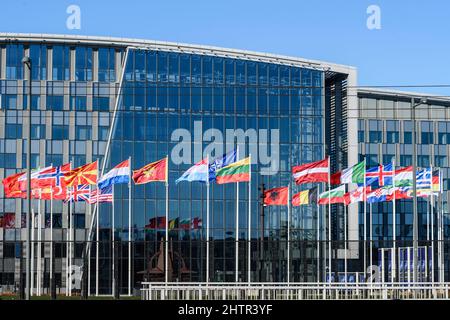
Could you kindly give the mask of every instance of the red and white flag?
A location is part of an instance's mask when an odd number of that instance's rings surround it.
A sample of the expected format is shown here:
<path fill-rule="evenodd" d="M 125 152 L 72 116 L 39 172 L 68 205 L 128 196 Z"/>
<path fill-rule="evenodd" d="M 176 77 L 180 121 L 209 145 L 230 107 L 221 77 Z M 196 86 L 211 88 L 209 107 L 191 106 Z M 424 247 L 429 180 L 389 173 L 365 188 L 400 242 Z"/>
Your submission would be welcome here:
<path fill-rule="evenodd" d="M 315 182 L 328 182 L 329 176 L 329 157 L 319 161 L 293 167 L 292 170 L 293 177 L 297 185 L 306 183 Z"/>

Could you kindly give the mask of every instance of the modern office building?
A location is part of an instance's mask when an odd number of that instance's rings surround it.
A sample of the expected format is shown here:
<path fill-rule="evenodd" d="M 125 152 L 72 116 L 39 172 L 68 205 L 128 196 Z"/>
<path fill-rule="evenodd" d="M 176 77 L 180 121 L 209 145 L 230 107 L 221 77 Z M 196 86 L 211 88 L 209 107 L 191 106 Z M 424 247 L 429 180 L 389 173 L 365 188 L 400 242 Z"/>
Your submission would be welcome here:
<path fill-rule="evenodd" d="M 286 56 L 196 45 L 128 39 L 30 34 L 0 34 L 0 179 L 26 168 L 28 72 L 21 60 L 26 55 L 32 59 L 31 126 L 32 168 L 71 163 L 73 167 L 98 160 L 103 173 L 130 157 L 133 170 L 169 155 L 168 207 L 170 220 L 168 272 L 169 281 L 242 281 L 277 282 L 325 280 L 327 267 L 327 210 L 311 205 L 293 208 L 290 226 L 290 267 L 287 266 L 287 207 L 260 207 L 260 189 L 291 185 L 293 193 L 314 186 L 293 184 L 290 171 L 292 166 L 322 159 L 329 154 L 333 173 L 355 163 L 366 153 L 369 164 L 386 161 L 394 155 L 399 165 L 408 165 L 411 160 L 409 94 L 357 89 L 357 72 L 353 67 Z M 132 231 L 131 287 L 138 290 L 140 281 L 165 281 L 163 218 L 166 212 L 166 189 L 164 183 L 155 183 L 132 185 L 132 225 L 128 224 L 129 206 L 128 185 L 115 186 L 113 204 L 101 204 L 97 210 L 82 202 L 75 202 L 72 212 L 74 229 L 74 264 L 90 271 L 90 293 L 111 294 L 114 268 L 118 271 L 120 293 L 128 293 L 128 236 Z M 210 190 L 210 256 L 207 276 L 206 249 L 206 186 L 198 182 L 174 182 L 186 169 L 203 158 L 211 147 L 216 147 L 210 157 L 220 156 L 226 151 L 238 147 L 240 158 L 252 155 L 251 191 L 246 183 L 219 185 L 212 182 Z M 4 290 L 16 286 L 20 278 L 20 262 L 24 252 L 26 200 L 4 198 L 2 189 L 0 195 L 0 284 Z M 434 106 L 448 106 L 450 101 L 436 97 L 430 100 L 430 105 L 417 111 L 420 122 L 419 164 L 448 167 L 446 139 L 450 138 L 450 109 L 436 112 Z M 53 239 L 55 243 L 55 277 L 59 292 L 66 291 L 66 242 L 68 238 L 68 204 L 55 200 L 53 204 Z M 355 203 L 348 210 L 348 247 L 349 271 L 363 272 L 362 212 Z M 331 212 L 333 272 L 342 272 L 344 254 L 343 207 L 333 204 Z M 33 210 L 45 213 L 41 238 L 43 287 L 49 288 L 50 252 L 50 201 L 33 200 Z M 391 220 L 381 204 L 374 208 L 374 240 L 391 240 Z M 410 240 L 411 205 L 406 202 L 399 209 L 397 222 L 401 239 Z M 88 263 L 83 259 L 86 243 L 93 240 Z M 95 221 L 99 212 L 99 233 L 97 238 Z M 447 190 L 449 168 L 443 171 Z M 98 264 L 96 248 L 97 240 L 99 244 Z M 421 218 L 425 211 L 420 201 Z M 249 213 L 252 222 L 248 233 Z M 112 252 L 114 238 L 116 254 Z M 247 263 L 250 254 L 250 273 Z"/>

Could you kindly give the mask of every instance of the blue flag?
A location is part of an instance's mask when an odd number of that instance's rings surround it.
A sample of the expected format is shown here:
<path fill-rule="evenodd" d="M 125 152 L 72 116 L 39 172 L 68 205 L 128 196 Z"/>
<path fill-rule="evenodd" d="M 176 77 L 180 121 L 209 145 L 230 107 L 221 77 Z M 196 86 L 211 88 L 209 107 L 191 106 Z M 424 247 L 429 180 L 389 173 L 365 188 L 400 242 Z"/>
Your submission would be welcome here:
<path fill-rule="evenodd" d="M 216 171 L 228 165 L 237 161 L 237 154 L 236 150 L 233 150 L 229 152 L 220 157 L 217 158 L 210 163 L 209 168 L 209 181 L 211 182 L 216 180 Z"/>
<path fill-rule="evenodd" d="M 366 170 L 366 185 L 375 185 L 380 187 L 393 185 L 393 180 L 394 172 L 393 168 L 392 163 L 388 163 L 390 164 L 383 165 L 379 165 L 376 167 L 371 168 Z"/>

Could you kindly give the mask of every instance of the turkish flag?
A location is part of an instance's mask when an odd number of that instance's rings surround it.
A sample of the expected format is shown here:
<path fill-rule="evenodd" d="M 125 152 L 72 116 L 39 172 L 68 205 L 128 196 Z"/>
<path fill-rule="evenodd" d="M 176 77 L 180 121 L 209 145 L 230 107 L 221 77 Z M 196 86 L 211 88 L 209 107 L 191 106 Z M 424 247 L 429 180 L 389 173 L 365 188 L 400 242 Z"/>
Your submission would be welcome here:
<path fill-rule="evenodd" d="M 264 192 L 264 204 L 267 205 L 287 205 L 288 203 L 288 187 L 278 187 L 280 188 L 275 188 L 268 190 Z"/>
<path fill-rule="evenodd" d="M 167 182 L 168 176 L 167 178 L 168 168 L 168 158 L 164 158 L 164 159 L 148 164 L 140 169 L 133 171 L 133 179 L 136 184 L 144 184 L 150 182 L 156 181 L 160 181 Z"/>

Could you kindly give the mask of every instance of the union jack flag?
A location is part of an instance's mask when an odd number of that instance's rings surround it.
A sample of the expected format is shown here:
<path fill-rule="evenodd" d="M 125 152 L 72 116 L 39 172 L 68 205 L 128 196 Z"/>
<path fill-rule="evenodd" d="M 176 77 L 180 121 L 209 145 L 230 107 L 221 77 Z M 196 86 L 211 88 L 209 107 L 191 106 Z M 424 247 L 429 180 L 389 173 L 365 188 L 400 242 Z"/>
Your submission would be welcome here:
<path fill-rule="evenodd" d="M 65 201 L 66 202 L 73 201 L 77 202 L 82 201 L 88 202 L 89 204 L 90 198 L 90 186 L 86 184 L 84 185 L 78 185 L 71 188 Z"/>
<path fill-rule="evenodd" d="M 98 189 L 94 190 L 90 193 L 90 202 L 91 204 L 106 202 L 112 202 L 113 200 L 113 195 L 112 184 L 107 187 L 102 189 Z M 100 190 L 99 194 L 98 190 Z"/>

